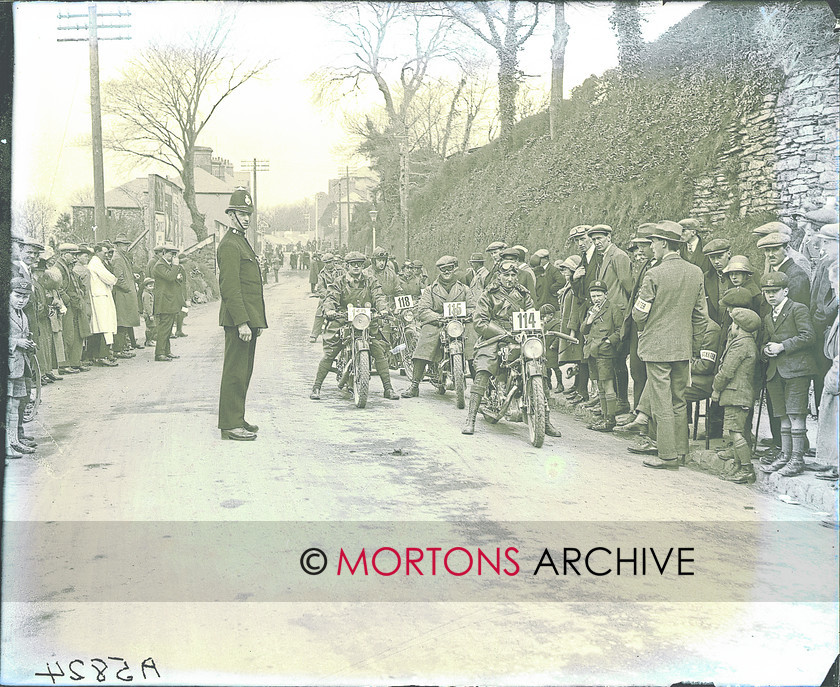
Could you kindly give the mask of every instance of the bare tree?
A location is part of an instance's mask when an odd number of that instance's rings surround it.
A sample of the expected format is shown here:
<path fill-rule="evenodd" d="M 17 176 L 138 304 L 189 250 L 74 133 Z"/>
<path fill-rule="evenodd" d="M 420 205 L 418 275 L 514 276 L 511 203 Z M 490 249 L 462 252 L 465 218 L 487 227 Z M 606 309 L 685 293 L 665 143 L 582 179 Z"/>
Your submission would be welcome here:
<path fill-rule="evenodd" d="M 24 202 L 17 205 L 13 214 L 14 235 L 28 236 L 41 239 L 42 242 L 46 240 L 47 231 L 52 227 L 54 218 L 56 214 L 56 207 L 50 200 L 42 196 L 35 196 L 27 198 Z"/>
<path fill-rule="evenodd" d="M 104 84 L 103 111 L 117 120 L 109 145 L 114 150 L 167 165 L 177 172 L 184 184 L 183 197 L 191 215 L 191 226 L 198 240 L 203 240 L 207 235 L 203 214 L 199 210 L 195 199 L 194 156 L 198 138 L 219 106 L 242 85 L 264 71 L 271 62 L 250 64 L 232 57 L 224 50 L 229 31 L 220 20 L 213 28 L 191 36 L 188 45 L 155 44 L 145 50 L 124 69 L 121 78 Z"/>
<path fill-rule="evenodd" d="M 525 3 L 511 0 L 505 2 L 461 2 L 439 3 L 436 11 L 447 12 L 468 29 L 495 50 L 499 63 L 498 83 L 499 101 L 499 117 L 501 125 L 501 136 L 504 140 L 510 133 L 516 120 L 516 100 L 522 75 L 519 69 L 518 54 L 526 42 L 533 34 L 539 21 L 540 7 L 538 2 Z M 530 10 L 520 14 L 520 5 L 530 5 Z"/>
<path fill-rule="evenodd" d="M 565 54 L 569 33 L 569 26 L 565 18 L 565 0 L 554 0 L 554 21 L 553 42 L 551 50 L 551 93 L 549 109 L 550 136 L 552 140 L 556 139 L 559 124 L 558 120 L 560 106 L 563 100 L 563 80 L 565 60 Z"/>

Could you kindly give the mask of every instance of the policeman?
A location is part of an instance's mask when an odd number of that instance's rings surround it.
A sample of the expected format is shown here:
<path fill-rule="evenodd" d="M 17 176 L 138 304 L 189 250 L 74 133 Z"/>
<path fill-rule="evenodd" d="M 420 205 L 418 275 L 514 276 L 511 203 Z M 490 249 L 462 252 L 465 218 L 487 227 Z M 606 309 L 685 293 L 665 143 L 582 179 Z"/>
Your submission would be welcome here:
<path fill-rule="evenodd" d="M 221 301 L 219 321 L 225 332 L 225 349 L 220 391 L 218 427 L 224 440 L 251 441 L 256 439 L 258 427 L 245 421 L 245 402 L 254 364 L 256 340 L 267 326 L 261 274 L 256 254 L 246 237 L 253 209 L 252 197 L 244 187 L 237 187 L 231 196 L 227 213 L 232 224 L 220 241 L 217 253 Z"/>
<path fill-rule="evenodd" d="M 362 307 L 371 307 L 380 314 L 388 312 L 388 304 L 379 282 L 363 272 L 362 268 L 366 259 L 364 255 L 355 251 L 350 251 L 345 258 L 346 270 L 328 289 L 323 308 L 325 319 L 329 322 L 323 339 L 324 355 L 319 364 L 310 399 L 319 400 L 321 387 L 343 345 L 339 332 L 341 321 L 346 319 L 347 306 Z M 376 370 L 382 381 L 384 398 L 391 400 L 399 400 L 399 395 L 393 390 L 386 353 L 387 345 L 380 327 L 373 321 L 370 327 L 370 348 Z"/>
<path fill-rule="evenodd" d="M 475 347 L 475 376 L 471 391 L 467 418 L 461 434 L 473 435 L 477 411 L 488 385 L 490 375 L 499 376 L 499 341 L 484 343 L 495 337 L 508 333 L 512 323 L 512 312 L 533 309 L 534 305 L 529 290 L 517 282 L 518 270 L 515 260 L 502 259 L 498 267 L 498 279 L 487 288 L 478 301 L 473 318 L 475 329 L 479 337 Z M 549 436 L 559 437 L 561 433 L 551 425 L 547 405 L 545 433 Z"/>
<path fill-rule="evenodd" d="M 455 272 L 458 266 L 457 258 L 448 255 L 440 258 L 436 263 L 440 275 L 423 294 L 420 299 L 417 312 L 417 320 L 422 325 L 417 345 L 413 355 L 413 368 L 410 386 L 401 393 L 403 398 L 417 397 L 419 393 L 419 385 L 423 378 L 427 363 L 435 364 L 440 362 L 442 355 L 440 337 L 441 320 L 444 310 L 444 303 L 459 302 L 466 302 L 466 314 L 471 317 L 475 308 L 475 302 L 469 288 L 456 279 Z"/>

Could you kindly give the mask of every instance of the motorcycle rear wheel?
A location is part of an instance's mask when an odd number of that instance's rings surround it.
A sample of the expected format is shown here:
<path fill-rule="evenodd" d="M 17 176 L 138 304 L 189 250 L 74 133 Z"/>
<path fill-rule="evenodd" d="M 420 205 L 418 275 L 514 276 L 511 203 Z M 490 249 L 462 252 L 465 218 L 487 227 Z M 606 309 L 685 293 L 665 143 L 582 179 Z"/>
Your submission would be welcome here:
<path fill-rule="evenodd" d="M 359 351 L 357 356 L 355 373 L 353 377 L 353 385 L 354 403 L 357 408 L 365 408 L 369 392 L 370 372 L 370 358 L 367 351 Z"/>
<path fill-rule="evenodd" d="M 456 396 L 456 405 L 458 409 L 465 409 L 465 378 L 463 357 L 461 353 L 457 353 L 452 356 L 451 362 Z"/>
<path fill-rule="evenodd" d="M 543 385 L 543 381 L 541 377 L 533 377 L 528 380 L 526 392 L 528 396 L 528 401 L 527 422 L 529 430 L 529 438 L 530 442 L 534 447 L 538 448 L 542 447 L 545 436 L 546 414 L 546 405 Z"/>

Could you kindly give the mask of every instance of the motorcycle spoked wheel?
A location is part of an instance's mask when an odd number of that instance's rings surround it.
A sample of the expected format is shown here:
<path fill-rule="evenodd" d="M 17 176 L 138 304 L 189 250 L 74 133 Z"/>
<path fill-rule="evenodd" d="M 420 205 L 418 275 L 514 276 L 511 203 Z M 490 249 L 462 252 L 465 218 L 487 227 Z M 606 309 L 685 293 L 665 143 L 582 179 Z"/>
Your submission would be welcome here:
<path fill-rule="evenodd" d="M 543 445 L 545 436 L 546 414 L 546 405 L 544 391 L 543 381 L 541 377 L 533 377 L 527 381 L 526 393 L 528 398 L 528 407 L 522 407 L 525 413 L 529 431 L 529 438 L 530 442 L 535 448 L 539 448 Z"/>
<path fill-rule="evenodd" d="M 451 361 L 453 374 L 457 409 L 465 409 L 465 381 L 464 364 L 462 354 L 453 354 Z"/>
<path fill-rule="evenodd" d="M 23 422 L 29 422 L 35 418 L 41 399 L 41 370 L 36 356 L 32 353 L 31 357 L 32 377 L 33 381 L 29 396 L 27 400 L 23 414 Z"/>
<path fill-rule="evenodd" d="M 434 382 L 436 393 L 440 395 L 445 395 L 446 392 L 448 373 L 442 366 L 439 370 L 438 377 Z"/>
<path fill-rule="evenodd" d="M 400 364 L 403 371 L 406 376 L 411 374 L 413 367 L 412 355 L 416 346 L 416 338 L 411 330 L 407 328 L 404 331 L 404 339 L 405 347 L 400 353 Z"/>
<path fill-rule="evenodd" d="M 370 372 L 370 357 L 368 351 L 360 351 L 357 355 L 355 370 L 353 377 L 353 387 L 354 403 L 357 408 L 365 408 L 369 392 Z"/>

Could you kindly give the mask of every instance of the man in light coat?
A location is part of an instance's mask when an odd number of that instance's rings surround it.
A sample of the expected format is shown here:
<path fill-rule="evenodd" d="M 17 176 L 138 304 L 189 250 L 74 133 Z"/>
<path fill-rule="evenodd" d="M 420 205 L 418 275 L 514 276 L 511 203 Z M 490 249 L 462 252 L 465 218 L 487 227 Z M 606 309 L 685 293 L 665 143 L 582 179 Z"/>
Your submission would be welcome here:
<path fill-rule="evenodd" d="M 103 260 L 109 248 L 105 243 L 99 243 L 94 246 L 94 255 L 86 266 L 90 274 L 91 335 L 98 335 L 96 343 L 90 353 L 96 364 L 100 366 L 114 366 L 118 364 L 109 360 L 112 346 L 117 329 L 117 315 L 112 292 L 114 286 L 117 282 L 117 277 L 105 267 Z"/>

